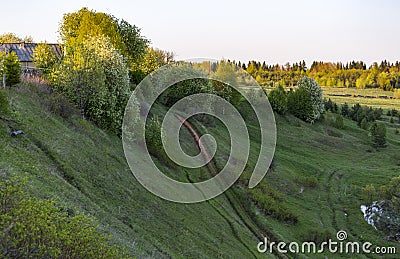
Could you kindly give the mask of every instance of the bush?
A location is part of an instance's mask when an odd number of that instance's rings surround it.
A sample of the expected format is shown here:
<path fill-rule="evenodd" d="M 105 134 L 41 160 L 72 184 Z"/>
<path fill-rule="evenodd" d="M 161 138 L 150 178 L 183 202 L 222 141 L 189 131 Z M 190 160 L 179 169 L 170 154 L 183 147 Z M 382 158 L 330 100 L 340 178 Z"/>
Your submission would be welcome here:
<path fill-rule="evenodd" d="M 302 241 L 305 242 L 313 242 L 316 244 L 320 244 L 324 242 L 329 242 L 327 241 L 333 237 L 331 236 L 335 236 L 329 231 L 330 230 L 313 227 L 309 229 L 301 236 Z"/>
<path fill-rule="evenodd" d="M 288 108 L 288 100 L 287 95 L 283 87 L 279 85 L 279 86 L 271 91 L 270 92 L 268 95 L 268 99 L 270 103 L 273 110 L 280 114 L 285 114 Z"/>
<path fill-rule="evenodd" d="M 349 117 L 349 107 L 347 103 L 343 103 L 345 104 L 341 105 L 341 115 L 345 117 Z"/>
<path fill-rule="evenodd" d="M 284 196 L 273 188 L 273 186 L 267 184 L 263 184 L 256 187 L 258 188 L 248 189 L 248 193 L 251 199 L 260 210 L 267 215 L 269 215 L 278 220 L 283 222 L 292 223 L 297 223 L 298 219 L 297 215 L 292 212 L 284 203 Z"/>
<path fill-rule="evenodd" d="M 366 118 L 363 118 L 361 121 L 360 126 L 362 129 L 367 130 L 369 125 L 369 124 Z"/>
<path fill-rule="evenodd" d="M 377 148 L 380 147 L 385 147 L 386 145 L 386 127 L 384 123 L 380 123 L 374 122 L 371 127 L 370 130 L 370 131 L 372 138 L 372 142 L 373 147 Z"/>
<path fill-rule="evenodd" d="M 344 127 L 344 121 L 343 116 L 339 114 L 327 113 L 326 113 L 324 117 L 325 119 L 326 124 L 329 124 L 327 125 L 332 126 L 339 129 L 343 129 Z"/>
<path fill-rule="evenodd" d="M 98 225 L 94 219 L 83 214 L 77 213 L 70 213 L 71 210 L 59 207 L 52 200 L 44 200 L 31 196 L 28 192 L 24 190 L 24 181 L 14 177 L 13 179 L 0 182 L 0 224 L 2 231 L 0 238 L 0 250 L 3 257 L 8 258 L 120 258 L 124 256 L 116 246 L 110 244 L 109 238 L 97 231 Z"/>
<path fill-rule="evenodd" d="M 345 125 L 344 127 L 344 120 L 342 115 L 337 115 L 335 119 L 335 122 L 334 127 L 340 129 L 344 129 Z"/>
<path fill-rule="evenodd" d="M 77 113 L 74 108 L 72 104 L 68 102 L 68 101 L 63 95 L 55 93 L 53 93 L 47 97 L 47 99 L 45 102 L 46 108 L 51 112 L 55 114 L 60 116 L 65 119 L 69 119 L 75 113 Z"/>
<path fill-rule="evenodd" d="M 83 43 L 76 46 L 65 56 L 62 63 L 60 63 L 50 76 L 54 85 L 54 91 L 62 94 L 67 97 L 70 102 L 78 106 L 82 114 L 102 128 L 109 130 L 117 134 L 121 134 L 121 129 L 125 107 L 129 98 L 130 86 L 128 71 L 124 57 L 113 47 L 108 38 L 101 36 L 88 38 Z"/>
<path fill-rule="evenodd" d="M 300 176 L 295 180 L 300 184 L 304 186 L 304 187 L 315 188 L 318 186 L 318 178 L 315 176 Z"/>
<path fill-rule="evenodd" d="M 314 116 L 313 113 L 313 109 L 311 99 L 309 94 L 307 90 L 303 88 L 299 88 L 294 91 L 289 92 L 288 97 L 288 111 L 294 115 L 295 116 L 305 121 L 313 121 Z"/>

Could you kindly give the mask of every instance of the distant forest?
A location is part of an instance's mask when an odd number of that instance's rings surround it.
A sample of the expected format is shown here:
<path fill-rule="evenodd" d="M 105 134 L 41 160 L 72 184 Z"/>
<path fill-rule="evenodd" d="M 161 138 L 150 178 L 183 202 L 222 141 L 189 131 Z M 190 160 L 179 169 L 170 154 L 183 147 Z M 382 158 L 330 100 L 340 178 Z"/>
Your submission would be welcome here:
<path fill-rule="evenodd" d="M 392 91 L 396 88 L 400 88 L 400 62 L 391 63 L 385 60 L 379 63 L 375 62 L 368 68 L 363 61 L 352 61 L 345 64 L 341 63 L 323 62 L 314 61 L 308 69 L 304 60 L 293 64 L 287 63 L 284 65 L 275 64 L 271 65 L 265 62 L 251 61 L 246 64 L 244 63 L 227 60 L 233 64 L 244 69 L 255 78 L 260 85 L 273 87 L 278 85 L 287 86 L 294 86 L 301 76 L 306 75 L 314 79 L 320 86 L 354 87 L 361 88 L 380 88 L 388 91 Z"/>

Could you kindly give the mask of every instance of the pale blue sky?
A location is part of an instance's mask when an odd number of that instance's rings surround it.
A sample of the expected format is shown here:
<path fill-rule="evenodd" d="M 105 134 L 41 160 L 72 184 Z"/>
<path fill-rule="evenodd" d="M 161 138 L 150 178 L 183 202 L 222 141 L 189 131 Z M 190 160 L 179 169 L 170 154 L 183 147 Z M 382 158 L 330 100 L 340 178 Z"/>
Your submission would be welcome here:
<path fill-rule="evenodd" d="M 110 13 L 119 18 L 123 18 L 142 29 L 142 34 L 151 40 L 152 45 L 158 48 L 173 51 L 178 59 L 195 58 L 226 58 L 244 61 L 253 59 L 273 63 L 295 62 L 304 59 L 309 67 L 311 60 L 338 61 L 362 60 L 369 64 L 373 61 L 385 59 L 391 61 L 400 60 L 400 1 L 341 0 L 323 1 L 312 0 L 240 1 L 219 1 L 215 0 L 189 1 L 168 0 L 164 1 L 132 1 L 124 0 L 102 1 L 81 1 L 77 0 L 59 1 L 50 0 L 40 1 L 35 0 L 25 1 L 16 1 L 1 2 L 0 33 L 13 32 L 21 36 L 30 35 L 37 41 L 57 42 L 58 38 L 57 29 L 64 13 L 76 11 L 85 6 L 95 10 Z"/>

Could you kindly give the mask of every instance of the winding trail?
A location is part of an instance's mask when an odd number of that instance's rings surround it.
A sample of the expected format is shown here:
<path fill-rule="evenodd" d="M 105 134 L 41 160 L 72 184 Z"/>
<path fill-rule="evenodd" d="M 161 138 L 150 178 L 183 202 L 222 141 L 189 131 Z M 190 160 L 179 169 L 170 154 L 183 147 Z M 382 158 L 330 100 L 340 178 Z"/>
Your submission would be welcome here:
<path fill-rule="evenodd" d="M 274 242 L 278 243 L 280 241 L 274 237 L 272 233 L 266 229 L 252 218 L 247 212 L 247 210 L 241 202 L 236 199 L 234 191 L 230 192 L 229 190 L 223 193 L 232 208 L 241 221 L 252 234 L 259 240 L 263 240 L 266 236 L 269 242 Z M 218 172 L 214 162 L 208 151 L 207 147 L 200 141 L 200 137 L 195 128 L 192 124 L 180 116 L 176 114 L 175 116 L 188 130 L 193 138 L 193 140 L 203 156 L 206 161 L 210 161 L 206 166 L 208 172 L 211 176 L 215 176 Z M 249 247 L 236 235 L 236 230 L 234 230 L 234 226 L 230 223 L 230 225 L 237 239 L 247 248 Z M 276 251 L 274 246 L 273 255 L 283 258 L 287 258 L 287 256 Z M 240 204 L 241 208 L 244 213 L 240 213 L 238 209 L 234 204 L 233 200 L 235 200 L 236 204 Z M 225 216 L 222 216 L 218 209 L 212 205 L 223 218 L 230 222 Z M 249 219 L 247 222 L 245 218 Z M 252 252 L 253 256 L 255 254 Z"/>

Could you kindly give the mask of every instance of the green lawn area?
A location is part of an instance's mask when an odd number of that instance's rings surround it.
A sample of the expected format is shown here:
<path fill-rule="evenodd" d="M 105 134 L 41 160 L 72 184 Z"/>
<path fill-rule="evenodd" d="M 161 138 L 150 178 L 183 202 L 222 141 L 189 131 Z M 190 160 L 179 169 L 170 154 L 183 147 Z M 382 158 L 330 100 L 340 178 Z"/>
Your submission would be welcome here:
<path fill-rule="evenodd" d="M 103 231 L 112 235 L 113 242 L 121 244 L 133 257 L 180 258 L 194 257 L 225 258 L 246 258 L 271 256 L 259 254 L 256 249 L 260 234 L 267 232 L 277 241 L 302 241 L 322 234 L 335 240 L 336 232 L 343 229 L 347 232 L 349 241 L 370 242 L 375 245 L 400 247 L 399 243 L 384 241 L 384 234 L 375 230 L 364 221 L 360 208 L 363 203 L 361 189 L 370 183 L 378 186 L 388 183 L 392 177 L 399 176 L 400 168 L 399 163 L 400 135 L 394 133 L 394 126 L 388 123 L 387 147 L 377 150 L 371 147 L 371 141 L 367 131 L 361 129 L 352 121 L 345 119 L 345 129 L 335 129 L 321 121 L 310 125 L 290 115 L 276 117 L 278 138 L 273 168 L 255 189 L 275 197 L 275 203 L 297 217 L 297 223 L 282 221 L 268 210 L 262 210 L 248 199 L 250 192 L 247 188 L 247 181 L 258 157 L 259 139 L 259 128 L 255 122 L 248 122 L 251 145 L 248 167 L 236 184 L 225 193 L 209 201 L 196 204 L 179 204 L 166 201 L 151 194 L 140 185 L 132 175 L 125 160 L 121 140 L 77 116 L 66 120 L 47 111 L 40 103 L 46 96 L 25 88 L 7 90 L 14 114 L 14 121 L 0 120 L 0 180 L 16 175 L 29 178 L 30 192 L 42 198 L 53 198 L 61 205 L 93 215 L 99 220 Z M 211 133 L 217 140 L 218 148 L 215 160 L 218 169 L 223 165 L 229 152 L 230 141 L 225 128 L 221 126 L 203 127 L 193 122 L 201 133 Z M 183 181 L 195 181 L 209 177 L 204 169 L 188 170 L 167 165 L 162 161 L 157 161 L 158 166 L 170 176 Z M 184 150 L 196 150 L 190 135 L 182 128 L 181 141 Z M 9 137 L 9 127 L 24 130 L 25 134 L 16 138 Z M 327 253 L 328 258 L 339 258 L 347 255 L 332 255 Z M 315 185 L 308 184 L 307 179 L 316 179 Z M 155 107 L 162 113 L 163 107 Z M 353 258 L 358 256 L 352 255 L 347 258 Z"/>

